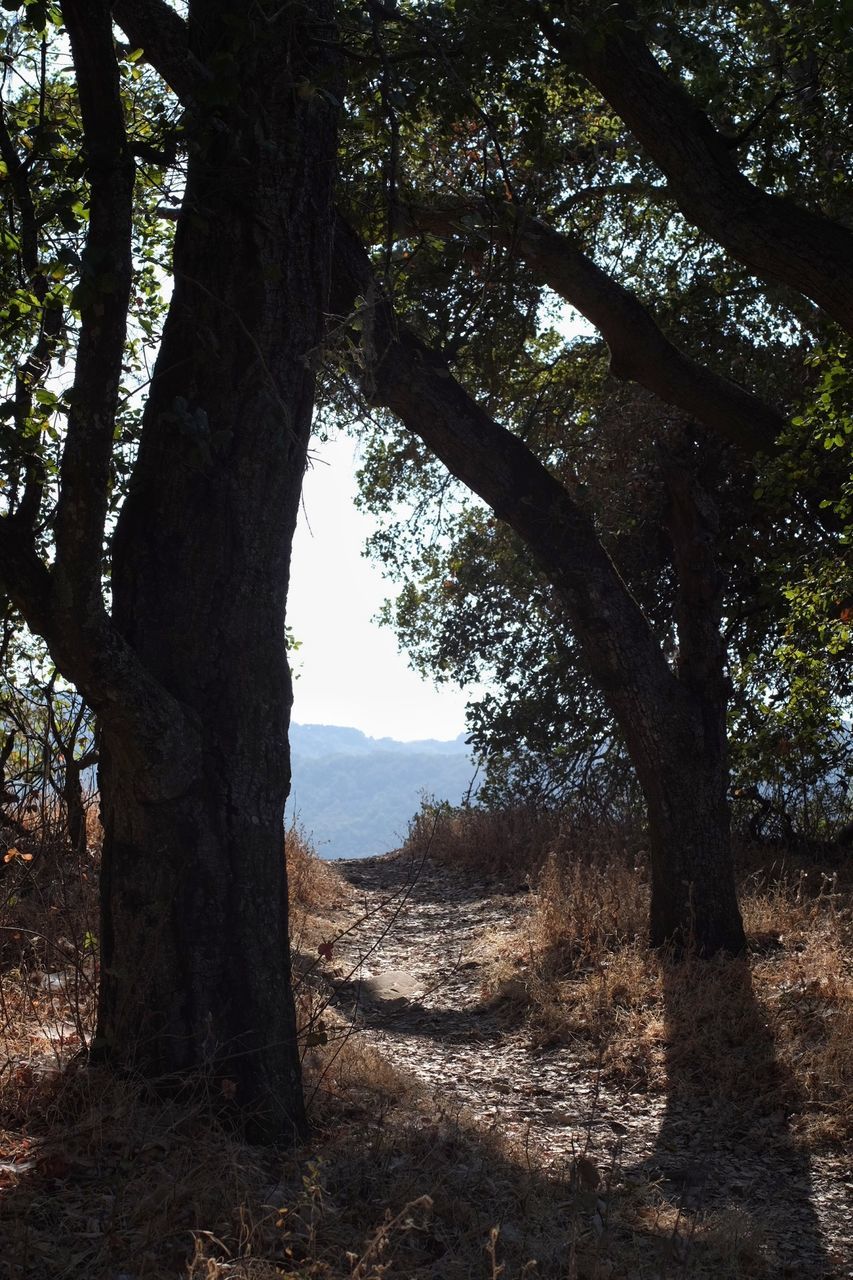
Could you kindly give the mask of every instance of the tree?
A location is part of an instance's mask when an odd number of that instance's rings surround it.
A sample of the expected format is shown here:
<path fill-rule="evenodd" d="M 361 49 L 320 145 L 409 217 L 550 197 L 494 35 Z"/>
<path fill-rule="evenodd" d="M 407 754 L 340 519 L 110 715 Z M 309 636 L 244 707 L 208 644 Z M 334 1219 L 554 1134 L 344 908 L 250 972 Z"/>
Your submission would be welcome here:
<path fill-rule="evenodd" d="M 522 544 L 488 512 L 450 488 L 445 470 L 401 428 L 388 424 L 374 432 L 362 455 L 362 499 L 383 522 L 371 541 L 372 551 L 402 587 L 386 618 L 422 672 L 465 685 L 484 680 L 489 690 L 469 705 L 468 728 L 475 747 L 485 755 L 486 795 L 494 802 L 511 795 L 545 805 L 625 800 L 622 739 L 618 728 L 585 673 L 583 659 L 555 595 Z M 756 784 L 773 792 L 777 820 L 787 810 L 793 836 L 831 839 L 845 818 L 844 764 L 852 746 L 843 730 L 843 710 L 851 693 L 845 622 L 832 603 L 845 597 L 843 560 L 818 568 L 829 551 L 843 552 L 843 539 L 828 534 L 820 512 L 786 501 L 765 473 L 769 493 L 756 496 L 756 475 L 746 468 L 733 470 L 711 436 L 705 446 L 719 519 L 715 550 L 724 580 L 723 617 L 727 667 L 731 677 L 729 715 L 733 790 L 748 793 Z M 566 340 L 547 333 L 527 343 L 527 362 L 500 372 L 505 415 L 555 473 L 589 495 L 605 543 L 671 660 L 675 644 L 667 505 L 660 460 L 675 425 L 666 409 L 640 388 L 605 377 L 603 344 L 593 335 Z M 787 381 L 792 404 L 799 396 L 797 360 L 781 361 L 774 350 L 766 375 L 777 394 Z M 794 607 L 796 581 L 810 585 L 810 608 Z M 757 801 L 744 797 L 737 818 L 751 825 Z M 838 422 L 831 429 L 833 451 L 846 436 Z"/>
<path fill-rule="evenodd" d="M 595 4 L 537 5 L 521 16 L 508 6 L 382 10 L 384 52 L 375 74 L 391 155 L 374 187 L 386 190 L 390 225 L 381 228 L 361 188 L 350 191 L 348 215 L 368 241 L 383 241 L 381 283 L 348 228 L 338 229 L 335 297 L 338 316 L 354 316 L 359 356 L 350 366 L 372 406 L 393 414 L 516 532 L 559 597 L 591 676 L 623 736 L 647 800 L 652 858 L 652 940 L 692 939 L 705 952 L 744 945 L 734 892 L 728 822 L 725 724 L 728 677 L 721 629 L 724 589 L 713 478 L 701 460 L 710 431 L 732 444 L 717 482 L 782 454 L 805 507 L 816 513 L 834 481 L 808 455 L 810 441 L 789 435 L 788 404 L 766 399 L 755 369 L 769 303 L 783 311 L 773 342 L 781 348 L 784 330 L 828 338 L 832 327 L 791 291 L 798 290 L 844 324 L 852 237 L 844 225 L 759 187 L 748 174 L 796 183 L 790 160 L 791 134 L 810 151 L 825 134 L 803 110 L 800 88 L 784 89 L 743 120 L 718 67 L 735 61 L 745 33 L 756 61 L 749 92 L 759 83 L 767 48 L 790 80 L 803 30 L 787 5 L 763 20 L 756 6 L 743 5 L 729 26 L 704 6 L 688 24 L 676 13 Z M 678 645 L 663 645 L 602 544 L 594 506 L 570 476 L 555 474 L 553 439 L 537 455 L 518 435 L 520 415 L 500 389 L 529 353 L 542 282 L 593 322 L 611 349 L 610 375 L 640 383 L 675 409 L 684 443 L 662 458 L 673 586 L 671 628 Z M 667 312 L 674 313 L 680 291 L 707 296 L 701 331 L 673 340 L 635 291 L 597 266 L 580 243 L 583 236 L 616 244 L 636 277 L 667 282 Z M 416 107 L 396 113 L 388 67 L 407 66 L 418 50 L 443 58 L 448 73 L 425 87 Z M 825 12 L 807 18 L 807 35 L 819 37 L 832 80 L 825 116 L 842 111 L 849 73 L 838 31 Z M 720 309 L 729 327 L 725 344 L 716 339 L 707 307 L 715 272 L 744 283 L 739 308 Z M 600 215 L 602 197 L 634 195 L 641 211 L 630 221 Z M 568 173 L 583 154 L 611 173 L 573 191 Z M 695 100 L 705 87 L 713 110 L 731 109 L 732 136 L 724 137 Z M 641 259 L 657 236 L 682 252 L 656 255 L 647 273 Z M 771 531 L 790 519 L 791 485 L 772 511 Z M 743 376 L 736 383 L 715 366 L 734 351 Z M 822 166 L 818 186 L 832 209 L 839 199 Z M 771 287 L 743 272 L 730 254 L 771 279 Z M 576 214 L 584 197 L 595 205 L 599 221 Z M 644 38 L 667 51 L 669 68 L 654 58 Z M 682 65 L 690 70 L 692 96 L 679 81 Z M 639 244 L 625 253 L 626 228 Z"/>
<path fill-rule="evenodd" d="M 349 296 L 371 296 L 371 352 L 371 398 L 392 410 L 439 455 L 454 475 L 474 490 L 522 538 L 560 597 L 591 673 L 621 729 L 648 804 L 652 862 L 652 941 L 686 945 L 690 940 L 704 953 L 743 948 L 743 933 L 735 895 L 726 801 L 725 732 L 725 692 L 719 633 L 719 583 L 700 503 L 692 494 L 689 477 L 677 476 L 675 483 L 683 486 L 674 503 L 678 525 L 676 552 L 680 559 L 680 648 L 678 676 L 669 666 L 639 606 L 625 586 L 586 512 L 522 441 L 491 418 L 458 384 L 442 359 L 388 313 L 387 305 L 370 285 L 353 252 L 353 281 Z M 344 257 L 339 236 L 338 259 Z"/>
<path fill-rule="evenodd" d="M 652 845 L 652 938 L 713 951 L 743 946 L 728 836 L 723 599 L 709 439 L 727 439 L 723 480 L 757 452 L 798 459 L 784 439 L 790 404 L 767 403 L 748 342 L 715 343 L 713 324 L 680 333 L 672 315 L 685 279 L 697 298 L 737 256 L 784 283 L 791 323 L 821 329 L 813 304 L 845 322 L 850 234 L 840 223 L 760 188 L 759 141 L 792 172 L 789 144 L 774 141 L 766 102 L 728 146 L 679 81 L 682 63 L 717 113 L 723 94 L 715 68 L 747 29 L 755 49 L 767 34 L 749 4 L 728 25 L 701 5 L 692 23 L 617 6 L 356 4 L 341 7 L 352 123 L 341 143 L 340 216 L 333 215 L 340 57 L 330 0 L 271 5 L 190 0 L 186 20 L 164 0 L 66 0 L 57 8 L 28 0 L 8 53 L 29 58 L 33 75 L 6 87 L 0 142 L 7 192 L 5 345 L 16 352 L 3 453 L 7 500 L 0 522 L 0 576 L 15 606 L 98 717 L 104 844 L 98 1054 L 157 1076 L 209 1069 L 267 1137 L 291 1133 L 303 1123 L 289 973 L 282 835 L 290 690 L 283 641 L 288 565 L 327 313 L 348 367 L 372 405 L 397 417 L 522 540 L 565 611 L 588 672 L 623 735 L 648 803 Z M 672 408 L 663 465 L 678 653 L 662 642 L 614 562 L 587 497 L 549 453 L 526 444 L 514 392 L 546 281 L 592 320 L 610 344 L 613 373 L 642 384 Z M 167 190 L 167 214 L 176 213 L 172 293 L 142 416 L 118 413 L 134 281 L 157 276 L 134 229 L 134 198 L 145 207 L 145 232 L 155 225 L 157 183 L 177 165 L 181 191 Z M 605 154 L 609 184 L 638 196 L 637 259 L 671 229 L 682 256 L 618 280 L 592 259 L 621 236 L 620 220 L 581 215 L 572 180 Z M 64 23 L 76 71 L 76 93 L 51 72 L 48 31 Z M 741 308 L 726 315 L 734 332 L 764 314 L 766 287 L 753 280 Z M 816 466 L 794 466 L 791 479 L 812 507 L 828 492 Z M 785 67 L 799 56 L 799 28 L 790 22 L 766 36 Z M 178 99 L 173 113 L 144 95 L 151 67 Z M 822 7 L 813 23 L 837 68 L 839 36 Z M 668 278 L 669 314 L 655 315 L 644 286 Z M 74 382 L 49 381 L 49 366 L 73 346 Z M 155 307 L 143 299 L 139 329 L 156 339 Z M 642 40 L 679 48 L 664 67 Z M 827 132 L 808 123 L 804 154 Z M 717 366 L 737 350 L 737 379 Z M 712 245 L 712 268 L 688 272 Z M 104 587 L 105 539 L 110 538 L 109 597 Z M 746 136 L 745 175 L 732 155 Z M 128 42 L 117 54 L 113 18 Z M 672 145 L 654 136 L 665 119 Z"/>
<path fill-rule="evenodd" d="M 61 426 L 56 470 L 49 439 L 19 414 L 18 448 L 6 454 L 9 502 L 0 524 L 0 578 L 21 614 L 98 716 L 103 824 L 101 982 L 95 1053 L 158 1078 L 204 1068 L 243 1110 L 250 1132 L 269 1139 L 294 1133 L 304 1122 L 289 966 L 283 836 L 290 687 L 284 644 L 284 617 L 290 553 L 313 407 L 312 353 L 320 342 L 328 295 L 337 100 L 331 3 L 314 0 L 268 14 L 260 3 L 237 8 L 223 0 L 190 0 L 186 21 L 162 0 L 65 0 L 57 10 L 30 3 L 10 42 L 29 32 L 40 54 L 57 23 L 64 24 L 73 57 L 85 165 L 77 178 L 88 223 L 75 291 L 53 287 L 56 241 L 39 182 L 73 146 L 74 121 L 59 115 L 44 56 L 33 121 L 16 90 L 7 90 L 3 151 L 14 208 L 6 278 L 33 299 L 38 364 L 19 363 L 20 397 L 38 401 L 51 357 L 73 337 L 74 379 L 55 405 Z M 102 584 L 116 452 L 118 397 L 134 283 L 132 208 L 138 158 L 162 168 L 180 154 L 187 160 L 174 246 L 174 287 L 139 429 L 128 489 L 111 540 L 109 608 Z M 180 122 L 157 130 L 128 104 L 112 28 L 114 18 L 127 36 L 131 63 L 144 54 L 181 101 Z"/>

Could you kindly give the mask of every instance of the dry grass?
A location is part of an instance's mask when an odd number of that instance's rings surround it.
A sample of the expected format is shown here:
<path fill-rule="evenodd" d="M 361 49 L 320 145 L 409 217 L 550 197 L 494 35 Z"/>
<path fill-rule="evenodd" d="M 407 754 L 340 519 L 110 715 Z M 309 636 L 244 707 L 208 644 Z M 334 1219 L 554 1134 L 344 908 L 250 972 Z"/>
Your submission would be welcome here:
<path fill-rule="evenodd" d="M 410 824 L 405 849 L 416 864 L 423 857 L 471 872 L 482 877 L 533 883 L 554 856 L 562 866 L 578 856 L 587 861 L 637 864 L 643 845 L 641 833 L 630 824 L 614 824 L 606 828 L 592 824 L 589 819 L 519 807 L 498 811 L 425 803 Z"/>
<path fill-rule="evenodd" d="M 92 1028 L 93 956 L 87 939 L 94 902 L 94 858 L 60 883 L 40 871 L 36 896 L 7 894 L 0 922 L 15 945 L 4 955 L 0 1089 L 0 1278 L 263 1280 L 517 1279 L 594 1280 L 694 1276 L 734 1279 L 778 1276 L 754 1218 L 733 1210 L 690 1219 L 654 1184 L 620 1176 L 618 1150 L 595 1191 L 582 1182 L 583 1161 L 545 1173 L 524 1152 L 447 1108 L 331 1014 L 323 988 L 303 978 L 297 989 L 304 1035 L 322 1025 L 326 1033 L 306 1048 L 304 1064 L 314 1130 L 310 1143 L 290 1154 L 251 1150 L 220 1125 L 201 1088 L 182 1102 L 153 1099 L 135 1082 L 84 1068 L 77 1051 Z M 751 869 L 742 894 L 748 930 L 763 943 L 748 961 L 707 966 L 673 965 L 648 951 L 643 942 L 647 889 L 630 832 L 602 836 L 555 823 L 526 832 L 522 820 L 473 819 L 472 832 L 457 816 L 434 840 L 434 852 L 455 862 L 454 837 L 473 870 L 500 834 L 494 876 L 532 877 L 535 888 L 530 926 L 492 973 L 491 988 L 541 1045 L 569 1042 L 600 1065 L 602 1079 L 632 1091 L 667 1089 L 689 1102 L 694 1089 L 727 1103 L 743 1098 L 740 1130 L 774 1125 L 777 1114 L 792 1115 L 796 1141 L 825 1149 L 852 1136 L 853 993 L 849 888 L 802 868 Z M 316 859 L 301 832 L 288 833 L 292 917 L 312 950 L 342 892 L 332 868 Z"/>
<path fill-rule="evenodd" d="M 667 1100 L 659 1146 L 663 1159 L 672 1142 L 711 1152 L 720 1146 L 761 1154 L 764 1197 L 783 1221 L 789 1204 L 796 1219 L 803 1205 L 778 1182 L 791 1172 L 807 1186 L 809 1155 L 838 1160 L 853 1135 L 853 867 L 814 865 L 799 857 L 773 861 L 764 848 L 740 850 L 740 897 L 751 950 L 745 958 L 676 962 L 646 946 L 648 888 L 639 835 L 618 831 L 594 833 L 565 823 L 551 829 L 547 846 L 525 863 L 526 836 L 516 831 L 500 845 L 497 862 L 521 880 L 527 873 L 534 889 L 530 919 L 506 939 L 486 981 L 484 993 L 503 1006 L 511 1026 L 523 1022 L 534 1047 L 565 1046 L 618 1097 L 660 1094 Z M 650 1255 L 636 1253 L 638 1238 L 662 1248 L 659 1274 L 707 1274 L 731 1277 L 810 1273 L 786 1270 L 769 1243 L 775 1235 L 753 1212 L 683 1212 L 666 1193 L 657 1198 L 646 1189 L 634 1206 L 622 1196 L 613 1225 L 623 1235 L 607 1256 L 620 1273 L 643 1275 Z M 464 837 L 465 814 L 444 825 L 439 857 L 455 864 L 450 831 L 458 833 L 460 857 L 473 871 L 491 872 L 483 820 L 474 821 L 474 840 Z M 634 1273 L 625 1261 L 635 1249 Z M 489 820 L 499 833 L 499 814 Z"/>
<path fill-rule="evenodd" d="M 13 966 L 22 963 L 31 969 L 56 970 L 65 967 L 81 954 L 89 953 L 98 928 L 98 882 L 100 828 L 94 804 L 88 810 L 89 844 L 85 856 L 70 855 L 65 841 L 64 826 L 57 812 L 50 810 L 26 814 L 27 830 L 22 832 L 0 829 L 0 963 Z"/>
<path fill-rule="evenodd" d="M 311 953 L 316 960 L 316 947 L 324 931 L 318 921 L 340 905 L 345 895 L 345 889 L 340 879 L 329 864 L 318 857 L 308 836 L 303 829 L 294 822 L 285 833 L 285 846 L 288 880 L 289 924 L 295 967 L 301 972 L 305 966 L 305 957 Z"/>
<path fill-rule="evenodd" d="M 292 915 L 301 911 L 315 914 L 329 910 L 340 903 L 343 890 L 341 880 L 330 865 L 318 857 L 310 839 L 302 828 L 294 823 L 287 830 L 285 836 L 285 848 L 288 876 L 289 904 Z"/>
<path fill-rule="evenodd" d="M 534 1248 L 549 1264 L 538 1274 L 560 1276 L 555 1257 L 566 1248 L 566 1233 L 553 1230 L 564 1185 L 537 1177 L 496 1135 L 482 1135 L 461 1116 L 446 1113 L 408 1078 L 343 1028 L 305 1061 L 315 1135 L 310 1143 L 290 1154 L 249 1149 L 219 1124 L 201 1089 L 179 1103 L 146 1098 L 138 1082 L 69 1066 L 60 1054 L 47 1063 L 34 1026 L 26 1043 L 6 1044 L 16 1057 L 0 1083 L 3 1129 L 0 1138 L 0 1275 L 7 1277 L 132 1277 L 141 1280 L 186 1276 L 199 1280 L 255 1280 L 281 1276 L 335 1280 L 377 1280 L 387 1273 L 464 1280 L 471 1275 L 490 1275 L 484 1249 L 497 1222 L 496 1266 L 507 1264 L 506 1276 L 520 1276 Z"/>
<path fill-rule="evenodd" d="M 623 831 L 594 835 L 566 824 L 552 828 L 544 862 L 541 850 L 525 865 L 523 840 L 518 841 L 514 859 L 502 845 L 498 860 L 514 867 L 517 876 L 530 874 L 534 887 L 533 910 L 522 937 L 513 936 L 503 948 L 487 979 L 487 994 L 527 1021 L 533 1041 L 543 1047 L 571 1044 L 601 1065 L 607 1079 L 627 1090 L 662 1090 L 699 1075 L 706 1095 L 741 1099 L 749 1115 L 765 1115 L 783 1107 L 796 1112 L 795 1131 L 815 1148 L 853 1139 L 853 872 L 789 861 L 753 869 L 767 855 L 756 849 L 742 851 L 741 905 L 751 949 L 748 959 L 673 962 L 645 945 L 649 890 L 645 869 L 632 854 L 640 842 Z M 475 820 L 475 841 L 461 840 L 461 856 L 479 870 L 472 849 L 487 857 L 480 839 L 484 826 Z M 451 843 L 445 839 L 439 856 L 453 862 Z"/>
<path fill-rule="evenodd" d="M 518 808 L 500 812 L 426 804 L 411 822 L 405 848 L 417 863 L 425 854 L 434 860 L 495 877 L 535 875 L 546 859 L 548 850 L 559 830 L 559 820 L 548 814 L 537 814 L 527 809 Z"/>
<path fill-rule="evenodd" d="M 311 1143 L 290 1154 L 248 1148 L 219 1122 L 215 1097 L 207 1098 L 202 1080 L 181 1100 L 157 1098 L 140 1082 L 85 1067 L 82 1052 L 95 1018 L 93 928 L 97 849 L 71 873 L 68 851 L 58 846 L 32 862 L 11 860 L 15 883 L 6 882 L 0 924 L 10 942 L 2 973 L 0 1097 L 0 1276 L 21 1280 L 183 1277 L 246 1280 L 277 1276 L 377 1280 L 390 1268 L 402 1276 L 467 1277 L 471 1274 L 521 1276 L 534 1245 L 553 1256 L 565 1249 L 565 1236 L 552 1230 L 562 1184 L 539 1178 L 494 1135 L 485 1135 L 440 1106 L 330 1013 L 325 992 L 304 977 L 297 983 L 306 1085 L 314 1131 Z M 343 890 L 331 867 L 317 860 L 303 832 L 288 832 L 291 916 L 308 939 L 329 930 L 315 915 L 337 906 Z M 327 1034 L 308 1037 L 320 1024 Z M 540 1274 L 559 1275 L 556 1264 Z"/>

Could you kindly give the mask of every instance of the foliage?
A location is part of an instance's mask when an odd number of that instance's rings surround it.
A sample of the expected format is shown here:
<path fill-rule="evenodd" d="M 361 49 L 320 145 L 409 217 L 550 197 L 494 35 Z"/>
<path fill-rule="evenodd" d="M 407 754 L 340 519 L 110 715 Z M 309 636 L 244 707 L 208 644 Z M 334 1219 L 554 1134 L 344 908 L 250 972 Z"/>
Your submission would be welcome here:
<path fill-rule="evenodd" d="M 772 463 L 751 483 L 730 451 L 719 459 L 714 485 L 725 532 L 719 555 L 729 576 L 727 637 L 737 697 L 733 725 L 739 781 L 750 781 L 770 765 L 756 729 L 766 690 L 796 718 L 811 697 L 810 723 L 838 726 L 847 691 L 840 653 L 846 626 L 807 626 L 805 599 L 817 617 L 831 598 L 846 601 L 843 541 L 834 554 L 816 507 L 822 502 L 843 520 L 851 499 L 845 458 L 844 357 L 823 320 L 788 291 L 760 283 L 678 213 L 637 141 L 585 79 L 549 53 L 536 24 L 509 5 L 427 5 L 404 0 L 393 11 L 348 4 L 340 25 L 350 70 L 347 124 L 342 138 L 342 205 L 370 241 L 401 308 L 423 336 L 450 355 L 455 371 L 584 501 L 670 656 L 675 654 L 666 506 L 658 455 L 694 430 L 682 417 L 610 375 L 604 347 L 510 248 L 496 242 L 481 214 L 468 214 L 468 236 L 399 232 L 399 209 L 406 205 L 470 197 L 509 200 L 561 228 L 647 303 L 686 351 L 795 410 L 792 432 L 821 441 L 823 462 L 795 448 L 781 487 Z M 381 414 L 374 417 L 362 475 L 363 502 L 384 519 L 371 549 L 406 586 L 387 617 L 421 669 L 459 683 L 485 679 L 489 692 L 470 708 L 471 740 L 488 760 L 493 783 L 555 800 L 605 754 L 623 772 L 618 733 L 588 679 L 558 608 L 519 544 L 455 486 L 422 446 Z M 58 8 L 32 3 L 5 26 L 4 159 L 0 177 L 14 191 L 22 156 L 35 206 L 29 220 L 7 202 L 4 264 L 7 298 L 0 334 L 12 375 L 4 406 L 7 508 L 16 509 L 29 467 L 56 475 L 69 384 L 62 372 L 87 286 L 81 272 L 81 241 L 88 213 L 78 105 L 57 69 Z M 842 173 L 851 59 L 833 6 L 741 5 L 638 9 L 638 25 L 652 21 L 664 64 L 683 77 L 721 130 L 737 141 L 738 161 L 749 178 L 843 218 L 851 212 Z M 124 47 L 121 68 L 129 137 L 137 158 L 134 304 L 110 501 L 119 506 L 138 437 L 137 389 L 146 381 L 163 314 L 162 282 L 175 207 L 183 179 L 184 126 L 179 107 L 137 49 Z M 791 491 L 816 471 L 823 494 L 790 517 Z M 613 16 L 586 4 L 576 18 L 584 29 L 595 15 L 605 30 Z M 824 761 L 813 734 L 811 777 L 820 776 Z M 348 398 L 331 384 L 332 408 Z"/>
<path fill-rule="evenodd" d="M 94 721 L 90 709 L 44 655 L 43 646 L 25 629 L 20 628 L 14 611 L 9 609 L 3 621 L 0 648 L 0 825 L 26 844 L 40 839 L 30 815 L 51 812 L 51 840 L 60 832 L 71 847 L 85 847 L 87 818 L 94 792 L 93 770 L 97 762 Z"/>
<path fill-rule="evenodd" d="M 111 285 L 82 254 L 89 216 L 86 157 L 77 98 L 60 64 L 67 51 L 59 7 L 31 2 L 17 21 L 8 12 L 0 33 L 3 50 L 0 183 L 9 193 L 1 213 L 4 299 L 0 314 L 0 349 L 4 353 L 5 384 L 0 387 L 0 456 L 2 460 L 4 511 L 14 511 L 20 502 L 26 467 L 39 469 L 50 487 L 57 476 L 71 394 L 69 367 L 76 347 L 80 309 L 96 290 Z M 137 394 L 147 384 L 164 314 L 163 279 L 168 262 L 172 223 L 158 214 L 162 204 L 168 205 L 182 181 L 177 161 L 177 107 L 150 69 L 139 63 L 139 50 L 125 49 L 120 65 L 129 141 L 141 161 L 135 195 L 133 299 L 123 373 L 112 494 L 113 511 L 119 505 L 135 450 L 139 413 Z"/>
<path fill-rule="evenodd" d="M 819 835 L 843 817 L 847 799 L 839 774 L 849 756 L 846 600 L 850 481 L 846 367 L 832 325 L 790 290 L 760 280 L 681 214 L 659 174 L 629 130 L 582 76 L 552 54 L 527 16 L 508 5 L 400 6 L 397 20 L 375 20 L 364 44 L 351 91 L 355 109 L 343 141 L 350 215 L 373 244 L 399 309 L 501 423 L 520 435 L 593 515 L 602 538 L 673 664 L 678 660 L 665 463 L 689 453 L 718 512 L 717 556 L 726 581 L 723 616 L 734 693 L 731 724 L 735 781 L 789 792 L 827 779 L 835 801 L 815 824 L 800 810 L 794 825 Z M 469 707 L 469 728 L 495 786 L 554 801 L 574 787 L 578 772 L 620 752 L 619 734 L 587 676 L 558 604 L 521 545 L 441 470 L 417 441 L 389 418 L 373 414 L 361 478 L 363 504 L 382 521 L 369 547 L 403 589 L 383 613 L 422 672 L 461 684 L 484 680 L 489 692 Z M 731 145 L 741 172 L 765 190 L 780 191 L 843 221 L 852 215 L 849 187 L 837 180 L 847 162 L 845 118 L 853 68 L 847 43 L 831 7 L 740 5 L 638 7 L 637 28 L 653 33 L 664 67 L 682 79 Z M 740 454 L 620 375 L 601 342 L 542 282 L 542 275 L 497 234 L 502 201 L 562 232 L 643 302 L 679 348 L 780 408 L 790 422 L 779 449 L 744 467 Z M 411 65 L 418 53 L 439 62 L 443 72 L 413 97 Z M 585 40 L 594 14 L 606 30 L 616 11 L 585 4 L 571 19 Z M 451 228 L 406 212 L 469 206 Z M 782 735 L 797 745 L 787 764 L 770 745 Z"/>

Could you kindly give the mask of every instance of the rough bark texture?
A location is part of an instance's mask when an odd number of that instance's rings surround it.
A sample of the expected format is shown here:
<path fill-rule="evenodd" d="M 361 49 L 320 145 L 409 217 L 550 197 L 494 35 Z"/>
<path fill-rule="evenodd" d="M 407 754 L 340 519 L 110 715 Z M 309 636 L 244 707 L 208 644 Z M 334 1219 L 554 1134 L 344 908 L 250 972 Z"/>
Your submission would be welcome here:
<path fill-rule="evenodd" d="M 709 676 L 699 690 L 678 679 L 670 669 L 644 615 L 606 553 L 587 514 L 519 439 L 494 421 L 454 379 L 443 358 L 428 349 L 394 314 L 372 275 L 369 260 L 353 233 L 339 221 L 336 241 L 333 301 L 337 314 L 346 315 L 359 295 L 368 302 L 361 316 L 366 392 L 374 402 L 390 409 L 441 458 L 452 474 L 478 494 L 528 545 L 544 574 L 559 592 L 590 671 L 621 729 L 649 805 L 653 883 L 652 937 L 655 942 L 694 943 L 703 953 L 743 949 L 743 931 L 734 891 L 725 796 L 725 699 L 720 663 L 717 688 Z"/>
<path fill-rule="evenodd" d="M 134 48 L 143 48 L 146 58 L 185 104 L 192 101 L 202 86 L 210 85 L 215 78 L 212 71 L 190 49 L 186 22 L 166 0 L 113 0 L 112 11 L 115 20 L 126 34 Z"/>
<path fill-rule="evenodd" d="M 61 0 L 80 91 L 90 198 L 75 377 L 59 479 L 53 564 L 43 560 L 33 534 L 38 484 L 0 524 L 0 579 L 25 618 L 98 716 L 104 849 L 102 877 L 101 988 L 95 1051 L 116 1064 L 160 1077 L 207 1071 L 248 1120 L 250 1135 L 269 1140 L 292 1136 L 304 1123 L 289 963 L 282 813 L 289 784 L 287 734 L 291 691 L 283 641 L 290 552 L 313 408 L 312 357 L 322 338 L 328 299 L 337 100 L 331 0 L 307 0 L 298 6 L 236 8 L 226 0 L 191 0 L 187 25 L 162 0 Z M 134 167 L 124 128 L 112 28 L 115 15 L 181 95 L 186 109 L 188 176 L 175 250 L 175 287 L 144 418 L 139 454 L 113 547 L 113 617 L 108 616 L 101 591 L 103 537 L 131 277 L 131 209 Z"/>
<path fill-rule="evenodd" d="M 204 113 L 195 110 L 186 193 L 175 245 L 175 288 L 144 419 L 140 453 L 113 546 L 114 620 L 124 640 L 156 680 L 180 704 L 198 746 L 191 763 L 175 758 L 176 787 L 150 785 L 136 771 L 133 726 L 101 707 L 101 786 L 105 832 L 102 907 L 102 977 L 97 1043 L 110 1058 L 157 1076 L 206 1069 L 222 1082 L 223 1093 L 255 1113 L 254 1132 L 267 1138 L 285 1136 L 303 1124 L 288 947 L 283 811 L 289 784 L 287 729 L 291 696 L 284 646 L 284 620 L 289 561 L 313 408 L 312 352 L 320 340 L 327 297 L 335 136 L 333 107 L 323 93 L 303 89 L 319 76 L 312 37 L 330 37 L 325 0 L 263 23 L 264 31 L 235 23 L 232 5 L 208 2 L 190 6 L 189 44 L 195 60 L 206 66 L 215 55 L 220 73 Z"/>

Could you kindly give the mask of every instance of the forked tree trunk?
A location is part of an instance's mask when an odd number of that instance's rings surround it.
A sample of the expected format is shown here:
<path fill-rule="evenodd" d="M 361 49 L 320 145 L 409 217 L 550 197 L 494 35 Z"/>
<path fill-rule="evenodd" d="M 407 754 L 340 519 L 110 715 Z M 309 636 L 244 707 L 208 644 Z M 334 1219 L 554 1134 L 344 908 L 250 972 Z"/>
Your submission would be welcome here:
<path fill-rule="evenodd" d="M 651 873 L 650 940 L 653 946 L 669 945 L 679 951 L 688 949 L 710 956 L 722 950 L 734 954 L 744 949 L 743 928 L 736 895 L 727 793 L 728 787 L 725 742 L 725 697 L 713 704 L 707 702 L 700 716 L 694 704 L 674 707 L 658 723 L 658 749 L 653 760 L 632 755 L 646 799 Z"/>
<path fill-rule="evenodd" d="M 730 827 L 727 727 L 728 684 L 725 674 L 726 651 L 720 628 L 724 581 L 718 562 L 719 519 L 710 484 L 702 483 L 700 455 L 688 445 L 661 461 L 669 498 L 669 522 L 676 582 L 675 612 L 678 640 L 678 681 L 667 700 L 668 713 L 660 725 L 652 757 L 635 759 L 647 801 L 652 877 L 650 932 L 653 945 L 669 944 L 711 956 L 721 950 L 734 954 L 743 950 L 746 941 L 737 900 Z M 713 447 L 704 465 L 713 466 Z"/>
<path fill-rule="evenodd" d="M 215 52 L 221 73 L 204 122 L 192 116 L 187 185 L 175 245 L 175 287 L 144 419 L 139 456 L 113 545 L 114 621 L 147 668 L 182 707 L 198 755 L 176 753 L 173 776 L 154 788 L 137 774 L 138 746 L 120 715 L 101 714 L 101 787 L 105 833 L 102 903 L 102 969 L 97 1044 L 111 1060 L 156 1076 L 208 1071 L 216 1090 L 248 1111 L 254 1136 L 285 1138 L 304 1124 L 289 958 L 282 812 L 290 784 L 287 733 L 291 695 L 283 636 L 290 555 L 314 402 L 311 355 L 320 341 L 327 302 L 335 135 L 332 96 L 303 90 L 317 75 L 309 42 L 318 34 L 329 40 L 328 6 L 321 0 L 254 32 L 247 16 L 245 40 L 228 53 L 237 11 L 229 3 L 196 5 L 205 22 L 190 20 L 190 44 L 202 64 Z"/>

